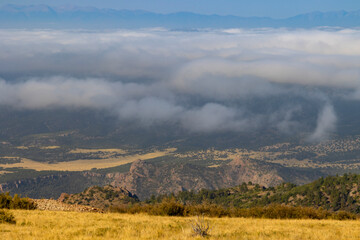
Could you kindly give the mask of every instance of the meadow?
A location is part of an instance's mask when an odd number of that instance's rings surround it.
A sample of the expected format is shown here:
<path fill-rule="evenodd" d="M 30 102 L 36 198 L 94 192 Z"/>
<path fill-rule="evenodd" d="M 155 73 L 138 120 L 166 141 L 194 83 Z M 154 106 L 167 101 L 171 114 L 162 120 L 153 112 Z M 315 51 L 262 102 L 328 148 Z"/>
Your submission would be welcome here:
<path fill-rule="evenodd" d="M 0 224 L 0 239 L 20 239 L 24 240 L 29 239 L 204 239 L 193 235 L 191 224 L 196 218 L 192 217 L 175 217 L 153 216 L 142 214 L 136 214 L 132 215 L 128 214 L 108 213 L 103 214 L 99 213 L 92 213 L 43 211 L 35 210 L 31 211 L 27 210 L 9 210 L 15 216 L 16 224 Z M 263 219 L 241 218 L 204 218 L 210 225 L 210 235 L 205 239 L 237 239 L 256 240 L 260 239 L 283 240 L 287 239 L 296 240 L 307 240 L 360 239 L 360 220 L 354 220 L 339 221 L 335 220 L 285 220 Z"/>

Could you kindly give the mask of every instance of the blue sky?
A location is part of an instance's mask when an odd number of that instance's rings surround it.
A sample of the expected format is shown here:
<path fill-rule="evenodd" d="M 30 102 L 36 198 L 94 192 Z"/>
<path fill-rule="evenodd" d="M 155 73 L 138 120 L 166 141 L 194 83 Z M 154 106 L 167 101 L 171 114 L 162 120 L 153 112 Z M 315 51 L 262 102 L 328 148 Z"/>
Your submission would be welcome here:
<path fill-rule="evenodd" d="M 265 16 L 277 18 L 288 17 L 303 13 L 315 11 L 360 10 L 360 0 L 271 0 L 50 0 L 11 0 L 0 0 L 0 5 L 9 4 L 46 4 L 52 6 L 66 5 L 67 4 L 82 6 L 93 6 L 101 8 L 130 9 L 138 9 L 162 13 L 185 11 L 207 14 L 211 14 L 247 16 Z"/>

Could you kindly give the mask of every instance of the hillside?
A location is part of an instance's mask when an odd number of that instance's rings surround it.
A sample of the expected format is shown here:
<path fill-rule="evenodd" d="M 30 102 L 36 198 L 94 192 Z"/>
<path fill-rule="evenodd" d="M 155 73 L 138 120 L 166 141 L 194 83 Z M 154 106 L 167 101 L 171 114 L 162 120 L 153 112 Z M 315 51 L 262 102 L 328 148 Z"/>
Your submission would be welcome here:
<path fill-rule="evenodd" d="M 180 192 L 174 196 L 178 201 L 188 204 L 200 204 L 205 202 L 217 204 L 226 207 L 234 206 L 242 208 L 262 206 L 273 204 L 284 204 L 294 206 L 305 206 L 318 208 L 322 208 L 333 211 L 337 211 L 341 210 L 348 211 L 355 213 L 360 213 L 360 175 L 352 174 L 345 174 L 342 176 L 333 176 L 322 178 L 308 184 L 300 186 L 287 183 L 281 184 L 275 187 L 266 187 L 250 183 L 244 183 L 236 187 L 217 190 L 201 190 L 199 193 L 186 191 Z M 164 196 L 153 197 L 147 201 L 148 203 L 161 202 L 163 198 L 169 197 Z"/>
<path fill-rule="evenodd" d="M 202 189 L 218 189 L 238 185 L 244 182 L 251 181 L 266 186 L 275 186 L 285 181 L 292 180 L 301 183 L 301 179 L 310 182 L 317 174 L 308 174 L 300 170 L 296 172 L 282 167 L 276 164 L 267 163 L 256 161 L 252 161 L 248 159 L 236 158 L 228 163 L 220 162 L 218 166 L 203 166 L 195 162 L 176 163 L 163 162 L 157 163 L 153 161 L 137 161 L 132 164 L 129 172 L 125 173 L 111 173 L 107 175 L 113 185 L 127 188 L 138 196 L 142 200 L 149 197 L 153 194 L 157 195 L 169 193 L 174 193 L 185 190 L 189 190 L 198 191 Z"/>
<path fill-rule="evenodd" d="M 187 205 L 215 204 L 219 207 L 229 208 L 233 207 L 238 208 L 250 208 L 267 206 L 277 204 L 300 207 L 322 208 L 332 212 L 341 211 L 356 213 L 360 213 L 360 175 L 354 174 L 345 174 L 342 176 L 330 176 L 325 178 L 321 178 L 308 184 L 299 186 L 289 183 L 282 183 L 273 187 L 267 187 L 249 182 L 234 187 L 215 190 L 202 189 L 198 191 L 181 191 L 175 194 L 153 195 L 148 199 L 140 202 L 136 195 L 123 188 L 109 186 L 101 187 L 96 186 L 86 189 L 84 192 L 70 195 L 66 194 L 62 194 L 58 201 L 70 204 L 81 204 L 103 209 L 123 207 L 130 203 L 151 204 L 155 204 L 160 203 L 171 198 L 175 198 L 180 204 Z"/>
<path fill-rule="evenodd" d="M 68 194 L 64 193 L 60 196 L 59 201 L 64 203 L 71 204 L 78 204 L 90 206 L 101 209 L 107 209 L 110 207 L 118 206 L 124 204 L 134 203 L 139 202 L 139 200 L 136 195 L 134 195 L 125 189 L 123 188 L 115 187 L 108 185 L 103 187 L 96 186 L 90 187 L 85 190 L 81 193 L 75 194 Z"/>

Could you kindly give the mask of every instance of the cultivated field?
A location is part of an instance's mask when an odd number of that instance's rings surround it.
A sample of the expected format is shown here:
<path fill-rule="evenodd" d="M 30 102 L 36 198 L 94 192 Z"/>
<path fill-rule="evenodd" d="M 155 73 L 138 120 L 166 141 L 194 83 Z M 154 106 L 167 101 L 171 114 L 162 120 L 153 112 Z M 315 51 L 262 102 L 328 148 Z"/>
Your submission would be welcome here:
<path fill-rule="evenodd" d="M 74 153 L 89 153 L 100 152 L 103 158 L 97 159 L 85 159 L 66 162 L 49 163 L 43 162 L 34 161 L 30 159 L 22 158 L 21 161 L 22 162 L 10 164 L 0 164 L 0 167 L 5 168 L 17 168 L 32 169 L 38 171 L 83 171 L 90 170 L 94 168 L 101 169 L 105 168 L 109 168 L 122 165 L 133 162 L 137 160 L 147 160 L 168 155 L 170 153 L 176 150 L 175 148 L 171 148 L 160 151 L 155 151 L 147 153 L 142 154 L 112 156 L 119 153 L 124 153 L 124 150 L 118 149 L 95 149 L 97 150 L 89 149 L 77 149 L 71 152 Z"/>
<path fill-rule="evenodd" d="M 115 239 L 200 239 L 202 238 L 192 236 L 191 221 L 196 218 L 166 217 L 140 215 L 88 213 L 64 212 L 13 210 L 12 211 L 17 221 L 16 225 L 6 224 L 0 224 L 0 239 Z M 257 219 L 229 218 L 208 218 L 211 228 L 210 237 L 206 239 L 267 239 L 282 240 L 286 239 L 301 240 L 321 240 L 360 239 L 360 221 L 310 220 L 279 220 Z"/>

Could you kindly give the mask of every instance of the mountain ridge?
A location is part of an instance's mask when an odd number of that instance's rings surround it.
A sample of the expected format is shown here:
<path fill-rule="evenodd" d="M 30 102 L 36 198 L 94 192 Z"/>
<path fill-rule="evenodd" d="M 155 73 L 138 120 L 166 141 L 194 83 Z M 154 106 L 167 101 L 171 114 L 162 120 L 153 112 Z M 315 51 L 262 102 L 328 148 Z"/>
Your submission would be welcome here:
<path fill-rule="evenodd" d="M 140 10 L 112 9 L 101 9 L 93 7 L 79 7 L 75 6 L 53 7 L 46 5 L 18 5 L 11 4 L 0 7 L 0 27 L 3 28 L 21 27 L 28 28 L 48 27 L 53 28 L 101 28 L 109 29 L 116 28 L 149 28 L 153 27 L 178 28 L 183 28 L 187 29 L 196 28 L 257 28 L 270 27 L 279 28 L 283 27 L 292 28 L 311 28 L 324 26 L 333 27 L 356 27 L 360 26 L 360 10 L 354 11 L 313 12 L 302 14 L 287 18 L 253 17 L 244 17 L 232 15 L 219 15 L 215 14 L 209 15 L 201 14 L 190 12 L 178 12 L 163 14 Z"/>

